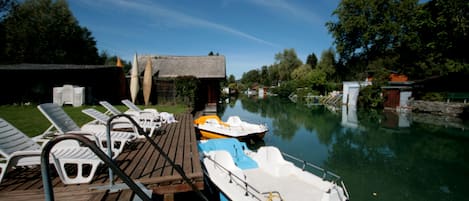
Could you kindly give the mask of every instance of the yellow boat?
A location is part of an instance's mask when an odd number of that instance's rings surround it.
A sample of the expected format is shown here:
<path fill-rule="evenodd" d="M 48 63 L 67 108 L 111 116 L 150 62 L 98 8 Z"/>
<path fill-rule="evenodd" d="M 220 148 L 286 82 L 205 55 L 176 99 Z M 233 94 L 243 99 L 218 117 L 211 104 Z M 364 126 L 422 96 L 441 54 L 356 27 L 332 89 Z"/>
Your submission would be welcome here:
<path fill-rule="evenodd" d="M 206 115 L 198 118 L 194 120 L 194 126 L 199 130 L 202 139 L 228 138 L 234 138 L 243 139 L 247 138 L 262 139 L 265 135 L 268 130 L 267 126 L 263 124 L 254 124 L 243 121 L 237 116 L 230 116 L 226 122 L 223 122 L 218 116 L 214 115 Z"/>

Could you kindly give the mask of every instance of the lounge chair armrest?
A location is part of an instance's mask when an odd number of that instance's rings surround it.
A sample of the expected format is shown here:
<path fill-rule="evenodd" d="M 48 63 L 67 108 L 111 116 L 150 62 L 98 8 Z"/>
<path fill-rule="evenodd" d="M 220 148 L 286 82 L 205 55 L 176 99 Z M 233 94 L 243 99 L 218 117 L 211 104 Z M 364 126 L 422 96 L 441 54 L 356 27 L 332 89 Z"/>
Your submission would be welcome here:
<path fill-rule="evenodd" d="M 17 151 L 11 154 L 11 157 L 18 156 L 40 156 L 42 151 L 43 150 L 26 150 L 22 151 Z"/>

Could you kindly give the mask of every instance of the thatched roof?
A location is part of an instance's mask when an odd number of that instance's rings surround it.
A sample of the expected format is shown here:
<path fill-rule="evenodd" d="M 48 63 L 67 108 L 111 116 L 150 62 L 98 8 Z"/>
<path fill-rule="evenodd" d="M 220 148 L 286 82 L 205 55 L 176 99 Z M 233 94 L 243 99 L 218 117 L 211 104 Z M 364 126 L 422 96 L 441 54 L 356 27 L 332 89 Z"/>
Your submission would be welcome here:
<path fill-rule="evenodd" d="M 148 61 L 148 57 L 151 57 L 152 63 L 152 72 L 154 76 L 156 73 L 159 78 L 174 78 L 180 76 L 194 76 L 198 78 L 207 78 L 224 79 L 226 75 L 226 64 L 224 56 L 171 56 L 149 55 L 145 55 L 141 56 L 138 56 L 138 65 L 139 73 L 143 72 Z"/>

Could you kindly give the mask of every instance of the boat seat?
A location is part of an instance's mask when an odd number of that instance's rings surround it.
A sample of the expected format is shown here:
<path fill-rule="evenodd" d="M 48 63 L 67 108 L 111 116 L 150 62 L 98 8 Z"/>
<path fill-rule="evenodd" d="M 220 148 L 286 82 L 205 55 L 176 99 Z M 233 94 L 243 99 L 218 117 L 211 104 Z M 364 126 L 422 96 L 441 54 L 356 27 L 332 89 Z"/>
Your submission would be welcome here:
<path fill-rule="evenodd" d="M 262 169 L 269 171 L 267 172 L 275 176 L 286 176 L 290 175 L 294 173 L 294 168 L 296 168 L 292 163 L 285 160 L 284 159 L 279 149 L 275 147 L 271 146 L 266 146 L 259 148 L 255 157 L 253 157 L 255 161 L 259 164 L 260 167 L 266 167 Z"/>
<path fill-rule="evenodd" d="M 257 168 L 258 164 L 254 160 L 249 157 L 245 155 L 244 150 L 248 148 L 245 143 L 239 141 L 239 140 L 232 138 L 223 138 L 219 139 L 211 139 L 204 143 L 199 143 L 198 145 L 200 150 L 206 152 L 214 151 L 219 150 L 225 150 L 230 154 L 234 161 L 235 165 L 244 170 L 246 169 Z"/>

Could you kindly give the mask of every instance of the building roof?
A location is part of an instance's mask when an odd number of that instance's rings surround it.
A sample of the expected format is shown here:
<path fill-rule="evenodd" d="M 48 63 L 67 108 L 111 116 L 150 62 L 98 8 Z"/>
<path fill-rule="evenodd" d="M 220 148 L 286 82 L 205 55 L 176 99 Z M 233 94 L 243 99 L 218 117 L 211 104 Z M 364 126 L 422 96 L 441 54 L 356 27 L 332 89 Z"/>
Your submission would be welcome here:
<path fill-rule="evenodd" d="M 0 70 L 65 70 L 86 69 L 94 69 L 113 68 L 117 66 L 99 65 L 85 65 L 65 64 L 12 64 L 8 65 L 0 65 Z"/>
<path fill-rule="evenodd" d="M 224 79 L 226 76 L 226 62 L 224 56 L 171 56 L 149 55 L 138 56 L 138 69 L 140 74 L 144 71 L 146 64 L 148 61 L 148 57 L 151 57 L 152 65 L 152 71 L 153 75 L 157 74 L 158 77 L 163 78 L 174 78 L 180 76 L 194 76 L 197 78 L 211 78 Z"/>

